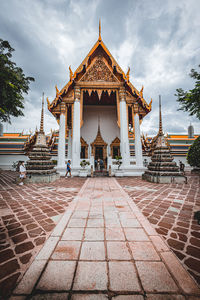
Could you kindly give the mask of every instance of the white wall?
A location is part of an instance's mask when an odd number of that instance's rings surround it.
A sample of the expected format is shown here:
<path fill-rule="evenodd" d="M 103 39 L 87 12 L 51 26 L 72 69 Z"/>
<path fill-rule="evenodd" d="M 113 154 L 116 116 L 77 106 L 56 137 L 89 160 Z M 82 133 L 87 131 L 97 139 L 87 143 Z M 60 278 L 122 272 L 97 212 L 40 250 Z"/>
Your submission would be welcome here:
<path fill-rule="evenodd" d="M 28 157 L 24 155 L 19 155 L 15 154 L 17 155 L 0 155 L 0 169 L 7 170 L 12 170 L 12 166 L 13 162 L 15 162 L 20 161 L 18 160 L 25 161 L 25 163 L 28 159 Z"/>
<path fill-rule="evenodd" d="M 117 124 L 117 111 L 115 106 L 102 106 L 98 105 L 100 106 L 84 106 L 83 109 L 83 121 L 84 121 L 83 125 L 81 129 L 81 135 L 88 144 L 89 146 L 95 139 L 97 134 L 98 128 L 98 117 L 100 120 L 100 127 L 101 135 L 103 139 L 108 145 L 109 146 L 116 137 L 120 137 L 120 130 Z"/>

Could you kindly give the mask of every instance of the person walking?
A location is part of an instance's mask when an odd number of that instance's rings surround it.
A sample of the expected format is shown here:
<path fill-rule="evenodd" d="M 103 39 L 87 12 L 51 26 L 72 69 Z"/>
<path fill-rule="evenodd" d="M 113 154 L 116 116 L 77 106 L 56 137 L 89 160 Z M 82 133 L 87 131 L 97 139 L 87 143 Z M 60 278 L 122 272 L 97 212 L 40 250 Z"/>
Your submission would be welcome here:
<path fill-rule="evenodd" d="M 68 160 L 67 165 L 67 171 L 65 176 L 66 178 L 69 172 L 70 176 L 71 177 L 72 177 L 71 174 L 71 162 L 72 161 Z"/>
<path fill-rule="evenodd" d="M 103 172 L 104 164 L 103 160 L 101 158 L 100 160 L 100 171 Z"/>
<path fill-rule="evenodd" d="M 19 185 L 23 185 L 24 183 L 23 182 L 26 177 L 26 169 L 24 161 L 21 161 L 20 168 L 19 166 L 20 177 L 20 181 Z"/>

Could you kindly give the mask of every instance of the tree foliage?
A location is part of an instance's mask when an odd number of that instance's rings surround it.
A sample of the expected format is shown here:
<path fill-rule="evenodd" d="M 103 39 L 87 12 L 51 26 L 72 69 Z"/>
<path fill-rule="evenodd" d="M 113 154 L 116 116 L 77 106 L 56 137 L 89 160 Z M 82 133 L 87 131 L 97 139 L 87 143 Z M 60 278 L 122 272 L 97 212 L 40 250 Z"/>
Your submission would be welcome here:
<path fill-rule="evenodd" d="M 29 85 L 31 81 L 35 81 L 33 77 L 25 77 L 23 70 L 19 67 L 17 67 L 15 63 L 11 61 L 13 49 L 10 45 L 8 41 L 3 41 L 5 40 L 0 39 L 0 121 L 6 122 L 10 122 L 10 117 L 12 116 L 16 117 L 23 116 L 24 103 L 24 99 L 23 94 L 25 93 L 27 94 L 29 89 Z"/>
<path fill-rule="evenodd" d="M 200 168 L 200 137 L 198 137 L 193 143 L 190 147 L 188 152 L 187 155 L 187 160 L 188 162 L 191 166 Z"/>
<path fill-rule="evenodd" d="M 195 80 L 195 84 L 194 88 L 188 91 L 185 91 L 181 88 L 177 89 L 177 94 L 174 95 L 177 96 L 177 101 L 179 102 L 180 106 L 180 110 L 186 111 L 190 113 L 190 115 L 196 115 L 197 118 L 200 119 L 200 73 L 199 73 L 194 69 L 192 69 L 190 75 L 190 77 L 194 79 Z"/>

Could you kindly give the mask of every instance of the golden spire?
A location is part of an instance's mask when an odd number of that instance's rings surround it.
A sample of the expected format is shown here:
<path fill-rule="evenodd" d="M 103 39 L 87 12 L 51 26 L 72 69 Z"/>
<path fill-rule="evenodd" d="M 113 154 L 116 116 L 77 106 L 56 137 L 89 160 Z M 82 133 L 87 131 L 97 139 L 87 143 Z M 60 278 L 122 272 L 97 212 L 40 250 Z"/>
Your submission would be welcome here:
<path fill-rule="evenodd" d="M 142 87 L 140 91 L 140 95 L 143 99 L 143 92 L 144 86 L 142 84 Z"/>
<path fill-rule="evenodd" d="M 163 135 L 162 124 L 162 120 L 161 105 L 161 95 L 159 95 L 159 135 Z"/>
<path fill-rule="evenodd" d="M 49 97 L 46 98 L 48 107 L 50 106 L 50 102 L 48 98 Z"/>
<path fill-rule="evenodd" d="M 70 81 L 72 81 L 73 77 L 73 73 L 71 69 L 71 66 L 69 66 L 70 77 Z"/>
<path fill-rule="evenodd" d="M 56 97 L 58 95 L 59 91 L 57 85 L 55 85 L 56 91 Z"/>
<path fill-rule="evenodd" d="M 126 76 L 128 83 L 129 81 L 129 77 L 130 71 L 130 67 L 128 67 L 128 70 Z"/>
<path fill-rule="evenodd" d="M 44 93 L 43 91 L 42 102 L 42 107 L 41 114 L 40 129 L 40 133 L 44 133 Z"/>
<path fill-rule="evenodd" d="M 101 41 L 102 40 L 101 37 L 101 20 L 99 18 L 99 36 L 98 40 Z"/>

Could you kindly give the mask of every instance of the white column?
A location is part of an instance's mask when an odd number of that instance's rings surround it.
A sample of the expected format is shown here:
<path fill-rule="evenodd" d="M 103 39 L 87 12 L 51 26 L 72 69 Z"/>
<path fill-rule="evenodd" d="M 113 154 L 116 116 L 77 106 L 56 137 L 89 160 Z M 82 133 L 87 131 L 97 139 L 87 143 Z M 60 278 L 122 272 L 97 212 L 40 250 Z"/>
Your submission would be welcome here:
<path fill-rule="evenodd" d="M 65 157 L 65 104 L 62 103 L 61 106 L 61 111 L 59 125 L 59 133 L 58 150 L 58 154 L 57 169 L 58 173 L 62 176 L 63 176 L 66 174 Z"/>
<path fill-rule="evenodd" d="M 71 129 L 69 129 L 68 134 L 68 160 L 71 160 L 72 158 L 72 140 L 71 133 Z"/>
<path fill-rule="evenodd" d="M 122 169 L 128 167 L 130 167 L 130 151 L 129 144 L 127 118 L 126 102 L 125 97 L 125 89 L 120 89 L 119 93 L 120 103 L 120 150 L 122 158 Z"/>
<path fill-rule="evenodd" d="M 75 88 L 75 99 L 74 104 L 73 123 L 73 129 L 72 148 L 72 171 L 74 170 L 73 174 L 76 175 L 78 175 L 78 173 L 76 174 L 76 169 L 78 171 L 80 168 L 80 88 L 76 87 Z"/>
<path fill-rule="evenodd" d="M 141 167 L 143 167 L 143 163 L 142 150 L 141 138 L 140 131 L 139 115 L 137 111 L 135 114 L 134 120 L 135 122 L 135 152 L 136 162 L 136 166 Z"/>

